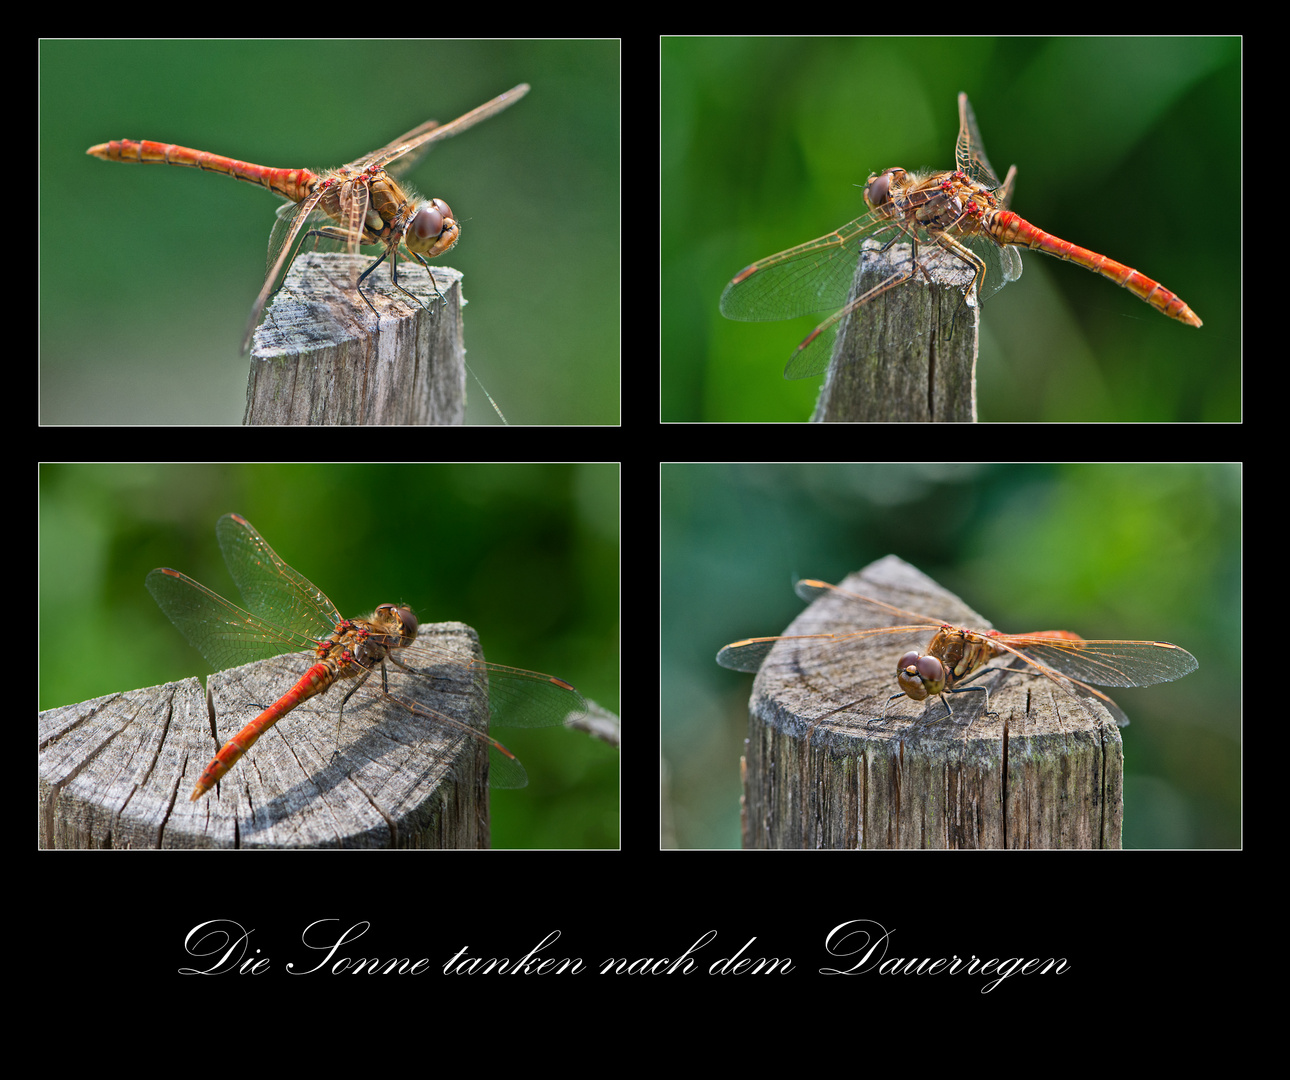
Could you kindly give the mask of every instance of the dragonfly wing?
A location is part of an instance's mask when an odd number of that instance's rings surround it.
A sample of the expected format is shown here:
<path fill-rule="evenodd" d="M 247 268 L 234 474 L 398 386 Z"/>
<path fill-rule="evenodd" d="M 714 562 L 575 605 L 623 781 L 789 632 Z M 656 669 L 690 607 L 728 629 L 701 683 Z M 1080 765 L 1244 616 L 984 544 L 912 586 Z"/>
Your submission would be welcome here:
<path fill-rule="evenodd" d="M 320 186 L 294 208 L 289 204 L 279 209 L 277 222 L 271 234 L 267 259 L 266 278 L 254 304 L 242 346 L 242 351 L 246 352 L 265 305 L 292 261 L 297 238 L 312 216 L 323 196 L 325 190 Z"/>
<path fill-rule="evenodd" d="M 378 150 L 372 152 L 352 163 L 351 168 L 361 171 L 379 160 L 392 160 L 387 154 L 399 157 L 418 147 L 423 147 L 422 153 L 429 149 L 429 143 L 433 141 L 427 137 L 441 125 L 435 120 L 429 120 L 394 140 Z M 396 168 L 400 173 L 408 168 L 420 158 L 421 154 L 414 154 L 411 158 L 401 161 Z M 409 144 L 405 149 L 403 144 Z"/>
<path fill-rule="evenodd" d="M 437 125 L 432 121 L 428 121 L 381 149 L 368 155 L 354 165 L 364 168 L 381 167 L 421 146 L 459 133 L 510 106 L 527 94 L 530 88 L 528 84 L 521 84 L 445 125 Z"/>
<path fill-rule="evenodd" d="M 344 233 L 346 250 L 351 254 L 357 253 L 363 240 L 370 201 L 369 187 L 366 181 L 355 180 L 344 183 L 339 196 L 340 215 L 338 219 L 340 230 Z"/>
<path fill-rule="evenodd" d="M 733 643 L 722 648 L 716 656 L 716 661 L 719 665 L 732 670 L 756 673 L 766 656 L 781 638 L 765 638 L 763 639 L 751 639 Z"/>
<path fill-rule="evenodd" d="M 158 568 L 150 572 L 145 579 L 146 586 L 162 610 L 190 644 L 200 652 L 215 670 L 222 670 L 242 664 L 312 647 L 314 642 L 309 638 L 291 634 L 234 605 L 192 579 L 174 570 Z"/>
<path fill-rule="evenodd" d="M 1013 664 L 1007 670 L 1016 670 L 1045 676 L 1068 694 L 1076 698 L 1095 699 L 1105 707 L 1119 727 L 1129 726 L 1129 719 L 1111 698 L 1094 687 L 1051 666 L 1045 662 L 1038 665 L 1034 659 L 1023 654 L 1012 653 Z M 1028 647 L 1025 652 L 1030 653 L 1032 649 Z"/>
<path fill-rule="evenodd" d="M 899 608 L 874 598 L 860 595 L 816 579 L 802 579 L 796 583 L 795 590 L 798 596 L 805 600 L 812 601 L 822 596 L 833 595 L 842 597 L 859 605 L 862 610 L 872 613 L 877 617 L 884 618 L 890 617 L 905 622 L 916 620 L 926 623 L 929 629 L 941 625 L 944 620 Z"/>
<path fill-rule="evenodd" d="M 402 177 L 418 165 L 432 147 L 434 140 L 420 140 L 419 135 L 424 131 L 430 131 L 440 126 L 437 121 L 432 120 L 402 137 L 397 142 L 408 142 L 416 139 L 417 143 L 414 149 L 399 156 L 397 161 L 392 161 L 387 171 L 391 175 L 395 177 Z"/>
<path fill-rule="evenodd" d="M 973 180 L 992 190 L 999 188 L 1000 183 L 986 156 L 975 116 L 965 93 L 959 93 L 960 128 L 956 144 L 955 157 L 957 167 L 962 170 Z"/>
<path fill-rule="evenodd" d="M 775 321 L 839 308 L 846 302 L 862 252 L 862 245 L 867 238 L 885 236 L 895 227 L 889 212 L 880 207 L 822 237 L 758 261 L 745 268 L 727 285 L 720 299 L 720 311 L 728 318 L 743 321 Z"/>
<path fill-rule="evenodd" d="M 782 641 L 791 651 L 792 662 L 804 668 L 849 663 L 850 648 L 885 648 L 894 652 L 915 635 L 926 636 L 932 628 L 924 626 L 896 626 L 865 629 L 848 632 L 783 636 L 749 639 L 733 643 L 722 648 L 716 658 L 718 665 L 734 670 L 756 672 L 774 647 Z"/>
<path fill-rule="evenodd" d="M 285 563 L 249 523 L 238 515 L 228 514 L 217 522 L 217 537 L 230 573 L 250 610 L 271 622 L 312 640 L 320 639 L 332 633 L 342 618 L 335 606 L 313 583 Z"/>
<path fill-rule="evenodd" d="M 1070 677 L 1101 686 L 1130 687 L 1153 685 L 1178 679 L 1197 669 L 1198 663 L 1193 655 L 1180 647 L 1164 642 L 1074 639 L 1067 641 L 1020 637 L 1009 638 L 1011 643 L 1044 665 Z"/>

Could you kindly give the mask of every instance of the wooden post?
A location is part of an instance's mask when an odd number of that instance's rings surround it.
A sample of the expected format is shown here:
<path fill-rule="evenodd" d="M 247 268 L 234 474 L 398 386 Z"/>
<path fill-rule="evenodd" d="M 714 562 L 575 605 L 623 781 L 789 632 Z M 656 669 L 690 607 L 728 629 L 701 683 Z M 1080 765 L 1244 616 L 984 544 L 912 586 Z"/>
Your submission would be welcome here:
<path fill-rule="evenodd" d="M 485 744 L 392 705 L 381 694 L 378 672 L 347 702 L 337 745 L 339 701 L 353 686 L 343 682 L 298 706 L 261 737 L 213 790 L 194 803 L 188 800 L 197 778 L 224 742 L 254 716 L 257 706 L 278 699 L 309 668 L 310 656 L 292 653 L 209 676 L 210 701 L 197 679 L 113 695 L 40 713 L 39 845 L 48 848 L 334 847 L 370 848 L 488 847 L 489 839 Z M 390 693 L 482 729 L 489 705 L 447 676 L 441 680 L 412 677 L 389 667 Z M 465 660 L 482 658 L 475 631 L 461 623 L 422 625 L 417 638 Z"/>
<path fill-rule="evenodd" d="M 792 644 L 780 644 L 769 654 L 754 682 L 744 788 L 744 848 L 1119 848 L 1121 843 L 1123 747 L 1116 724 L 1099 702 L 1072 696 L 1047 679 L 999 671 L 976 681 L 989 689 L 989 707 L 998 717 L 985 716 L 981 694 L 949 694 L 954 716 L 947 719 L 941 699 L 893 701 L 885 723 L 878 720 L 890 695 L 900 692 L 895 677 L 899 657 L 908 649 L 926 647 L 931 630 L 878 645 L 838 650 L 837 663 L 826 670 L 796 664 Z M 988 623 L 949 592 L 895 556 L 887 556 L 840 583 L 843 589 L 972 629 L 990 629 Z M 807 634 L 892 625 L 892 621 L 865 620 L 856 605 L 832 595 L 819 598 L 788 627 L 786 634 Z"/>
<path fill-rule="evenodd" d="M 373 264 L 372 256 L 308 252 L 297 257 L 254 337 L 244 424 L 393 424 L 416 425 L 463 423 L 465 408 L 465 373 L 460 272 L 447 267 L 435 267 L 435 283 L 448 304 L 439 301 L 425 268 L 408 259 L 400 260 L 399 284 L 420 300 L 419 306 L 391 283 L 386 261 L 361 286 L 380 314 L 378 319 L 356 293 L 350 278 Z"/>
<path fill-rule="evenodd" d="M 976 422 L 975 367 L 979 334 L 979 307 L 973 294 L 972 305 L 961 307 L 964 289 L 971 284 L 972 274 L 962 261 L 937 245 L 920 245 L 918 259 L 933 281 L 916 268 L 912 278 L 867 302 L 840 330 L 831 364 L 811 421 L 876 422 Z M 851 297 L 857 296 L 894 275 L 909 271 L 911 245 L 895 245 L 883 254 L 873 240 L 865 242 Z"/>

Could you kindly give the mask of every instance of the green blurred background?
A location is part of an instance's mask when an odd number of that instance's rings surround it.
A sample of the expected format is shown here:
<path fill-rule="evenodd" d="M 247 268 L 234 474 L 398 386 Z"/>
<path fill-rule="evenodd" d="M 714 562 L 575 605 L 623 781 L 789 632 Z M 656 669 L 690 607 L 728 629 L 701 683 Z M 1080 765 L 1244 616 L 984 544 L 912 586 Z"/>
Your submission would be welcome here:
<path fill-rule="evenodd" d="M 40 470 L 40 708 L 46 708 L 210 672 L 208 666 L 159 610 L 143 584 L 152 567 L 173 566 L 235 601 L 238 597 L 216 542 L 215 523 L 227 511 L 245 516 L 287 562 L 324 590 L 343 614 L 366 614 L 381 602 L 409 603 L 423 622 L 461 620 L 477 629 L 487 660 L 558 675 L 613 712 L 618 712 L 618 470 L 616 465 L 196 465 L 48 465 Z M 531 779 L 526 789 L 491 793 L 494 847 L 616 847 L 618 843 L 618 751 L 574 731 L 508 729 L 500 736 L 525 764 Z"/>
<path fill-rule="evenodd" d="M 463 240 L 441 261 L 464 272 L 466 358 L 512 424 L 615 424 L 618 419 L 619 323 L 619 50 L 616 41 L 185 42 L 47 41 L 40 43 L 40 185 L 50 223 L 41 229 L 41 420 L 53 424 L 240 424 L 244 409 L 248 361 L 239 356 L 241 334 L 263 280 L 268 240 L 282 199 L 226 177 L 168 167 L 107 164 L 85 154 L 90 145 L 121 138 L 169 141 L 273 167 L 333 168 L 367 153 L 430 118 L 447 122 L 523 81 L 533 86 L 512 108 L 432 148 L 406 178 L 423 196 L 445 198 L 463 221 Z M 473 381 L 468 388 L 467 423 L 498 422 Z"/>
<path fill-rule="evenodd" d="M 1023 253 L 1024 274 L 985 304 L 978 372 L 979 413 L 981 421 L 1236 421 L 1240 419 L 1241 283 L 1239 199 L 1242 183 L 1240 44 L 1237 39 L 991 39 L 669 39 L 662 45 L 662 235 L 663 417 L 675 421 L 805 420 L 813 407 L 821 380 L 784 381 L 782 371 L 795 346 L 825 315 L 785 322 L 741 323 L 724 320 L 717 308 L 723 287 L 741 268 L 758 259 L 832 231 L 866 211 L 861 190 L 869 174 L 888 167 L 951 169 L 958 126 L 957 93 L 969 93 L 990 160 L 1002 177 L 1014 162 L 1018 169 L 1011 209 L 1050 233 L 1135 267 L 1180 295 L 1205 322 L 1199 331 L 1167 319 L 1124 290 L 1088 271 L 1035 252 Z M 1221 200 L 1231 212 L 1212 212 Z"/>
<path fill-rule="evenodd" d="M 1005 632 L 1064 628 L 1086 637 L 1167 640 L 1195 654 L 1200 668 L 1179 682 L 1111 692 L 1132 722 L 1122 733 L 1125 745 L 1125 847 L 1228 848 L 1241 846 L 1241 472 L 1235 465 L 828 465 L 668 466 L 663 469 L 663 731 L 665 844 L 682 847 L 739 846 L 739 760 L 747 732 L 752 676 L 719 668 L 714 659 L 720 646 L 746 637 L 778 635 L 804 607 L 791 587 L 802 576 L 836 582 L 884 555 L 897 554 L 932 577 Z"/>

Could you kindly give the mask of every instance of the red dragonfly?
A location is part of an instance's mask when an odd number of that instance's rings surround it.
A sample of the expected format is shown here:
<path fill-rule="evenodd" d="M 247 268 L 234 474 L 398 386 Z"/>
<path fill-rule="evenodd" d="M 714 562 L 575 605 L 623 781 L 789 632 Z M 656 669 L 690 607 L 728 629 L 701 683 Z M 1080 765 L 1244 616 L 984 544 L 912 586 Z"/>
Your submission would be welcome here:
<path fill-rule="evenodd" d="M 939 695 L 950 717 L 954 715 L 944 694 L 979 691 L 988 696 L 987 688 L 958 686 L 994 669 L 983 667 L 991 659 L 1007 655 L 1025 663 L 1022 673 L 1045 676 L 1072 695 L 1096 697 L 1121 726 L 1129 724 L 1126 716 L 1110 698 L 1090 685 L 1125 687 L 1145 686 L 1175 680 L 1197 669 L 1198 663 L 1189 652 L 1171 643 L 1151 641 L 1087 640 L 1067 631 L 1045 631 L 1012 635 L 993 630 L 975 632 L 844 590 L 819 580 L 802 580 L 796 586 L 797 595 L 808 601 L 834 593 L 857 606 L 857 616 L 895 620 L 905 624 L 850 632 L 758 638 L 736 642 L 721 649 L 716 662 L 734 670 L 755 672 L 777 643 L 792 644 L 795 666 L 808 671 L 813 665 L 838 660 L 840 651 L 851 645 L 883 646 L 900 635 L 936 631 L 924 655 L 909 650 L 897 662 L 897 680 L 902 691 L 888 699 L 882 718 L 893 701 L 905 696 L 917 702 Z"/>
<path fill-rule="evenodd" d="M 869 176 L 863 195 L 870 212 L 830 234 L 755 262 L 738 273 L 721 294 L 720 309 L 727 318 L 745 321 L 775 321 L 840 308 L 802 341 L 784 369 L 788 379 L 819 375 L 827 369 L 840 322 L 874 298 L 912 278 L 916 268 L 931 278 L 918 259 L 919 244 L 936 246 L 954 257 L 973 273 L 960 306 L 961 312 L 973 287 L 982 300 L 1021 275 L 1020 245 L 1078 264 L 1115 282 L 1169 317 L 1198 328 L 1203 323 L 1177 295 L 1130 267 L 1051 235 L 1006 209 L 1016 172 L 1014 164 L 1001 185 L 986 156 L 977 123 L 966 94 L 959 93 L 960 128 L 955 150 L 956 171 L 916 175 L 896 166 Z M 858 262 L 864 253 L 885 252 L 900 240 L 912 244 L 912 255 L 903 268 L 847 303 Z"/>
<path fill-rule="evenodd" d="M 104 160 L 126 163 L 164 163 L 222 173 L 265 188 L 290 201 L 278 209 L 278 219 L 270 238 L 266 279 L 254 306 L 241 349 L 246 352 L 266 302 L 294 258 L 297 241 L 313 236 L 341 242 L 350 253 L 357 253 L 360 244 L 382 245 L 384 253 L 353 284 L 379 321 L 379 314 L 359 286 L 389 256 L 392 282 L 398 289 L 397 260 L 400 243 L 434 278 L 426 259 L 437 257 L 452 248 L 460 237 L 460 224 L 445 201 L 438 198 L 424 200 L 409 188 L 403 188 L 393 179 L 416 161 L 420 153 L 387 172 L 385 167 L 415 150 L 425 151 L 434 142 L 457 134 L 512 105 L 530 91 L 528 84 L 521 84 L 443 126 L 431 120 L 349 164 L 318 174 L 306 169 L 269 168 L 181 146 L 148 141 L 119 140 L 91 147 L 86 153 Z"/>
<path fill-rule="evenodd" d="M 386 690 L 385 660 L 411 674 L 430 677 L 463 676 L 488 696 L 494 726 L 547 727 L 565 725 L 586 712 L 586 702 L 570 684 L 551 676 L 479 661 L 467 663 L 414 642 L 419 625 L 409 607 L 382 603 L 368 619 L 344 619 L 328 598 L 302 575 L 287 565 L 244 518 L 230 513 L 217 522 L 217 537 L 230 572 L 251 612 L 238 607 L 182 573 L 164 567 L 147 574 L 147 589 L 182 634 L 217 670 L 298 650 L 312 650 L 317 660 L 293 687 L 228 741 L 199 777 L 190 799 L 196 801 L 221 779 L 266 730 L 303 701 L 324 692 L 340 680 L 357 679 L 338 711 L 379 667 L 384 701 L 454 733 L 486 742 L 490 749 L 490 783 L 497 788 L 517 788 L 528 784 L 524 767 L 505 746 L 472 727 L 392 696 Z"/>

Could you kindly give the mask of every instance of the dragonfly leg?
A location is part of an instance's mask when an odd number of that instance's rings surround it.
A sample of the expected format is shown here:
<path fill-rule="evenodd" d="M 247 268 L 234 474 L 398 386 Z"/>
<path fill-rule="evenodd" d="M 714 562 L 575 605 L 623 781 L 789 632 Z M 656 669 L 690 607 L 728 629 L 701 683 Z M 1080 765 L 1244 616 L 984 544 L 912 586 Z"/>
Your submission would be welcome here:
<path fill-rule="evenodd" d="M 447 301 L 439 291 L 437 285 L 433 272 L 430 266 L 424 258 L 415 252 L 411 252 L 414 258 L 423 265 L 429 276 L 431 283 L 440 302 L 446 306 Z"/>
<path fill-rule="evenodd" d="M 378 333 L 380 328 L 380 316 L 378 311 L 361 289 L 361 285 L 364 279 L 385 260 L 388 250 L 360 276 L 357 283 L 359 295 L 377 319 L 377 327 Z M 339 241 L 347 241 L 349 234 L 341 230 L 329 226 L 312 230 L 305 234 L 304 240 L 310 237 L 319 237 Z"/>
<path fill-rule="evenodd" d="M 361 688 L 371 675 L 374 669 L 368 668 L 341 700 L 338 711 L 337 732 L 335 746 L 331 760 L 335 760 L 339 755 L 339 751 L 343 719 L 343 711 L 346 704 L 355 693 Z M 384 664 L 382 663 L 381 667 L 384 683 Z"/>
<path fill-rule="evenodd" d="M 946 709 L 948 719 L 953 720 L 955 718 L 946 695 L 951 693 L 982 692 L 985 696 L 985 714 L 997 717 L 997 713 L 991 711 L 988 707 L 988 689 L 983 686 L 962 686 L 951 688 L 946 688 L 939 696 Z M 885 722 L 891 702 L 908 695 L 903 692 L 891 696 L 887 701 L 880 721 Z M 987 671 L 1002 670 L 986 668 L 973 674 L 969 679 L 974 679 Z"/>
<path fill-rule="evenodd" d="M 423 306 L 419 297 L 407 290 L 398 282 L 397 273 L 397 247 L 389 249 L 358 278 L 358 286 L 381 264 L 388 255 L 390 257 L 391 273 L 391 281 L 394 286 L 406 295 L 418 306 Z M 423 258 L 412 253 L 426 269 L 432 286 L 439 301 L 446 304 L 446 301 L 438 289 L 433 272 Z"/>

